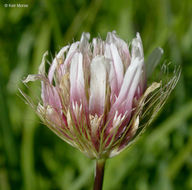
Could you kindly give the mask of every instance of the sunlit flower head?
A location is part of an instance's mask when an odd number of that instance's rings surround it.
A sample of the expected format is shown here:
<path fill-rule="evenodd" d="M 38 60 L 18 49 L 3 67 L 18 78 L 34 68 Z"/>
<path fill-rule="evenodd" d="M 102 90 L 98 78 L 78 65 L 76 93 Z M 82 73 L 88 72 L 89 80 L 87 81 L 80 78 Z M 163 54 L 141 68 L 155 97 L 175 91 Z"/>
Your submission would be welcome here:
<path fill-rule="evenodd" d="M 117 36 L 115 32 L 108 33 L 105 42 L 99 38 L 95 38 L 89 43 L 90 34 L 83 33 L 80 41 L 71 44 L 62 48 L 53 60 L 47 75 L 45 67 L 47 53 L 44 54 L 41 65 L 39 67 L 39 73 L 34 75 L 29 75 L 24 81 L 24 83 L 37 80 L 41 80 L 41 101 L 36 105 L 32 103 L 27 95 L 21 92 L 27 101 L 34 109 L 43 122 L 62 139 L 71 145 L 77 148 L 89 157 L 97 159 L 111 157 L 116 155 L 132 143 L 152 120 L 164 103 L 170 93 L 175 86 L 180 75 L 176 72 L 173 76 L 165 85 L 160 80 L 149 85 L 147 81 L 153 70 L 159 61 L 163 52 L 161 48 L 155 49 L 149 60 L 145 63 L 142 43 L 139 32 L 129 45 Z"/>

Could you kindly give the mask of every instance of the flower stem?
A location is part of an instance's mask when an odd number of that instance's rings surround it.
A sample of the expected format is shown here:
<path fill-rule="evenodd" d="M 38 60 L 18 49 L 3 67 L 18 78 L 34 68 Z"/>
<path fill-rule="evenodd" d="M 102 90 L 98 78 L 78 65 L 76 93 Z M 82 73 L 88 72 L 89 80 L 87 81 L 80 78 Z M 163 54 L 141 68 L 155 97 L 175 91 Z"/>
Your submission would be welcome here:
<path fill-rule="evenodd" d="M 101 160 L 96 160 L 96 166 L 95 177 L 94 186 L 94 190 L 102 190 L 103 180 L 104 174 L 105 160 L 103 159 L 99 159 Z"/>

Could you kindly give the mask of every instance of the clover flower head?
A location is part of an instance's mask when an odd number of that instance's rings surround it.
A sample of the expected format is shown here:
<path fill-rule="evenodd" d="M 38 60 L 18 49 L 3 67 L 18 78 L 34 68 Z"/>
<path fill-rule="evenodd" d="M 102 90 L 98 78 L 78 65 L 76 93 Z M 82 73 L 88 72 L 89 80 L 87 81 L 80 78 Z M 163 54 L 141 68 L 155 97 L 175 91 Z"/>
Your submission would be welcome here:
<path fill-rule="evenodd" d="M 100 38 L 93 38 L 92 42 L 89 42 L 90 35 L 87 33 L 83 33 L 80 41 L 75 42 L 62 48 L 53 60 L 47 75 L 45 70 L 46 58 L 47 53 L 44 54 L 39 70 L 39 74 L 29 75 L 23 82 L 41 80 L 41 99 L 36 106 L 25 93 L 21 92 L 27 101 L 35 110 L 38 115 L 45 124 L 62 139 L 71 145 L 77 148 L 89 157 L 97 159 L 111 157 L 116 155 L 132 143 L 152 120 L 165 101 L 177 82 L 179 77 L 179 72 L 175 73 L 173 77 L 165 84 L 161 82 L 154 82 L 149 86 L 147 80 L 160 59 L 163 52 L 161 48 L 155 49 L 151 56 L 151 60 L 145 63 L 142 42 L 138 32 L 136 37 L 131 41 L 131 49 L 127 43 L 118 37 L 115 32 L 109 32 L 105 41 Z"/>

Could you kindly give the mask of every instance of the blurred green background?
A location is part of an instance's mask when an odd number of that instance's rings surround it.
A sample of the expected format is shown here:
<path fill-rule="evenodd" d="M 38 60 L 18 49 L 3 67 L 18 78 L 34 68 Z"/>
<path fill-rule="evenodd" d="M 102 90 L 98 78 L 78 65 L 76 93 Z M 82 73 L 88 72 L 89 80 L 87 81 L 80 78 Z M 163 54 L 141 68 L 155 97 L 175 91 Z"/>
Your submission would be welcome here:
<path fill-rule="evenodd" d="M 135 36 L 136 32 L 140 32 L 143 42 L 146 57 L 154 47 L 161 46 L 165 51 L 163 59 L 182 66 L 182 74 L 178 84 L 157 118 L 137 143 L 133 147 L 107 162 L 104 184 L 104 190 L 183 190 L 192 190 L 192 84 L 192 0 L 94 0 L 90 1 L 86 0 L 27 0 L 23 1 L 13 0 L 1 0 L 0 9 L 0 190 L 92 190 L 94 171 L 94 161 L 88 159 L 78 151 L 63 142 L 47 128 L 43 126 L 29 106 L 25 105 L 18 92 L 18 87 L 23 88 L 21 81 L 28 73 L 36 73 L 43 54 L 48 49 L 52 56 L 63 46 L 78 39 L 83 31 L 90 32 L 92 37 L 99 35 L 104 39 L 108 31 L 116 30 L 119 36 L 128 42 Z M 5 3 L 26 3 L 29 8 L 17 8 L 5 7 Z"/>

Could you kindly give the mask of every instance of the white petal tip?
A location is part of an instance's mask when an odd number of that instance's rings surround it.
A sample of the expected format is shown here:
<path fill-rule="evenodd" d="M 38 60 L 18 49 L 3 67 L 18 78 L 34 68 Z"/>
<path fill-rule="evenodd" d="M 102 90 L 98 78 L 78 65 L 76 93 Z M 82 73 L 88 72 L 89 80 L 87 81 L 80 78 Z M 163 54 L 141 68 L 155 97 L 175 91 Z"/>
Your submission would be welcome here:
<path fill-rule="evenodd" d="M 81 41 L 85 40 L 83 39 L 89 40 L 90 38 L 90 33 L 86 32 L 83 32 L 82 36 L 81 37 Z"/>
<path fill-rule="evenodd" d="M 136 34 L 137 39 L 141 39 L 140 34 L 138 31 Z"/>
<path fill-rule="evenodd" d="M 31 81 L 33 82 L 33 81 L 37 80 L 37 76 L 35 75 L 28 75 L 23 81 L 23 83 L 27 83 Z"/>

